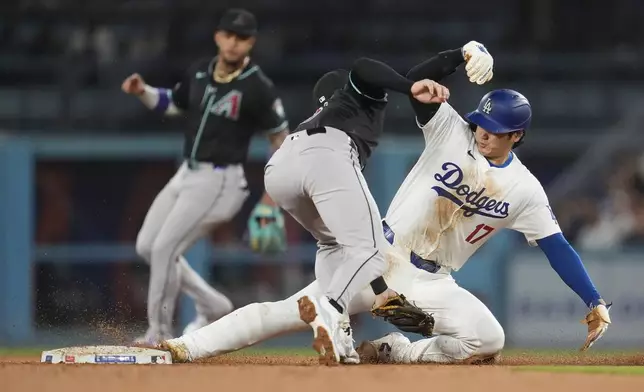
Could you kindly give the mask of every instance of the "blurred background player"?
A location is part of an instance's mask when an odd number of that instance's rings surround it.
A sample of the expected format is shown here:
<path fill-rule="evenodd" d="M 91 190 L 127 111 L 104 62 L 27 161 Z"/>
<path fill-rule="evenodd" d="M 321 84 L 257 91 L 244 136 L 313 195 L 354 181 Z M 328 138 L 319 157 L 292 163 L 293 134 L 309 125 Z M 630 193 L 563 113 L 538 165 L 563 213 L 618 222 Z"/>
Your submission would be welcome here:
<path fill-rule="evenodd" d="M 250 52 L 256 40 L 257 24 L 255 16 L 244 9 L 229 9 L 222 17 L 213 38 L 219 50 L 218 56 L 197 61 L 186 72 L 183 79 L 171 90 L 148 86 L 140 75 L 134 74 L 123 82 L 122 91 L 136 96 L 150 109 L 167 116 L 186 115 L 191 124 L 185 128 L 184 160 L 177 172 L 157 196 L 150 208 L 138 236 L 136 244 L 137 253 L 150 263 L 150 280 L 148 296 L 148 331 L 137 341 L 153 344 L 173 336 L 173 318 L 176 300 L 180 290 L 195 300 L 197 318 L 185 328 L 187 332 L 212 322 L 233 309 L 231 301 L 206 283 L 189 265 L 182 255 L 195 241 L 217 225 L 230 220 L 238 213 L 249 194 L 243 168 L 252 136 L 259 132 L 267 135 L 273 150 L 279 147 L 288 132 L 288 123 L 280 100 L 272 82 L 250 58 Z M 260 216 L 267 219 L 275 219 L 280 213 L 268 196 L 264 195 L 253 212 L 250 220 Z"/>

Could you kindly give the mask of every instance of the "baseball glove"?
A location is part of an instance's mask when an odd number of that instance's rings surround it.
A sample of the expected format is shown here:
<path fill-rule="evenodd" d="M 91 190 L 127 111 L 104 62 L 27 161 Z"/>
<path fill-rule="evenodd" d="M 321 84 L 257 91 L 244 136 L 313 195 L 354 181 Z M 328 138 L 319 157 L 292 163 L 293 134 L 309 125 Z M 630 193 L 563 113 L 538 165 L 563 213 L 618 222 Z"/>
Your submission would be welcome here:
<path fill-rule="evenodd" d="M 588 314 L 586 315 L 584 320 L 580 322 L 588 325 L 588 334 L 583 346 L 581 347 L 580 351 L 586 351 L 599 339 L 603 336 L 611 322 L 609 314 L 609 310 L 613 303 L 606 305 L 602 299 L 600 304 L 592 308 Z"/>
<path fill-rule="evenodd" d="M 253 251 L 265 254 L 274 254 L 286 251 L 286 234 L 284 224 L 284 218 L 279 208 L 267 205 L 262 203 L 258 203 L 252 212 L 248 220 L 249 240 L 250 246 Z"/>
<path fill-rule="evenodd" d="M 389 298 L 384 304 L 379 307 L 371 309 L 371 312 L 374 316 L 381 317 L 386 321 L 395 326 L 402 331 L 407 332 L 418 333 L 425 337 L 432 336 L 435 321 L 432 315 L 424 312 L 419 308 L 408 302 L 404 295 L 400 294 L 396 296 Z"/>

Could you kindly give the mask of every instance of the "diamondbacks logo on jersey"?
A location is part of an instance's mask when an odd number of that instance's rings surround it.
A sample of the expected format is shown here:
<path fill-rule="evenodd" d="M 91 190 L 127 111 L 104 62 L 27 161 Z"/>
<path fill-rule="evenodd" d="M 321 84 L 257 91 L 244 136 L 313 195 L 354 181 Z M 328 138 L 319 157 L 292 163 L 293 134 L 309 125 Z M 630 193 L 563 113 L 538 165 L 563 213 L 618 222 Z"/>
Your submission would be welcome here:
<path fill-rule="evenodd" d="M 240 111 L 241 103 L 243 95 L 240 91 L 236 90 L 232 90 L 218 100 L 211 106 L 210 111 L 211 113 L 219 116 L 223 116 L 232 120 L 238 120 Z"/>
<path fill-rule="evenodd" d="M 501 200 L 497 200 L 485 195 L 486 187 L 479 190 L 472 189 L 469 185 L 463 183 L 464 175 L 462 169 L 457 165 L 451 162 L 447 162 L 442 165 L 443 174 L 437 173 L 433 177 L 442 183 L 445 188 L 438 186 L 433 186 L 432 189 L 436 191 L 439 196 L 446 198 L 454 203 L 462 209 L 465 217 L 470 217 L 475 214 L 491 218 L 500 219 L 508 217 L 510 204 Z"/>

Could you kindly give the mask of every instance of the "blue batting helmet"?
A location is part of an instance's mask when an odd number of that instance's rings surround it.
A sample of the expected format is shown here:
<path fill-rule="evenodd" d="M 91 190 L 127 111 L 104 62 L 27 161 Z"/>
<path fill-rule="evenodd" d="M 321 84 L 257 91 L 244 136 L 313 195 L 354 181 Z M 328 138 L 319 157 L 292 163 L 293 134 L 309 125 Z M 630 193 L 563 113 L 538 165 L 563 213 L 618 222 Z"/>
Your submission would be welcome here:
<path fill-rule="evenodd" d="M 508 89 L 499 89 L 487 93 L 481 100 L 476 110 L 466 115 L 467 120 L 491 133 L 500 134 L 523 130 L 527 129 L 530 125 L 532 112 L 530 103 L 523 95 L 516 91 Z"/>

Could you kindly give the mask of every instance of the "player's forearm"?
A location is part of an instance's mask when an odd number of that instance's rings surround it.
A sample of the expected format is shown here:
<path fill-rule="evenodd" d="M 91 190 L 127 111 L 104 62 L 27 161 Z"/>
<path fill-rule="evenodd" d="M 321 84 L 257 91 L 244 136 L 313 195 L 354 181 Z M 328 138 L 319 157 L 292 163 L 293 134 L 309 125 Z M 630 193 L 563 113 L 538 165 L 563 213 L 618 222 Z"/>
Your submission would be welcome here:
<path fill-rule="evenodd" d="M 361 95 L 378 100 L 385 99 L 385 90 L 390 90 L 406 94 L 410 94 L 410 92 L 413 82 L 407 78 L 401 75 L 388 65 L 382 62 L 368 58 L 360 58 L 354 62 L 350 75 L 350 82 L 353 86 Z"/>
<path fill-rule="evenodd" d="M 561 233 L 558 233 L 537 241 L 539 246 L 547 257 L 552 267 L 560 277 L 584 302 L 589 307 L 597 305 L 601 297 L 592 282 L 579 256 Z"/>
<path fill-rule="evenodd" d="M 427 79 L 439 81 L 455 72 L 460 65 L 464 63 L 464 60 L 461 47 L 457 49 L 447 50 L 439 53 L 435 56 L 413 67 L 407 74 L 407 78 L 413 81 L 417 81 Z"/>
<path fill-rule="evenodd" d="M 407 74 L 407 78 L 413 81 L 417 81 L 427 79 L 439 81 L 456 71 L 459 66 L 465 62 L 460 47 L 459 49 L 449 50 L 438 53 L 437 55 L 413 67 Z M 427 124 L 433 117 L 439 109 L 441 104 L 424 104 L 410 97 L 410 101 L 415 113 L 417 120 L 419 124 Z"/>
<path fill-rule="evenodd" d="M 145 84 L 144 93 L 138 96 L 138 97 L 145 106 L 154 111 L 169 116 L 175 116 L 180 114 L 181 112 L 177 106 L 172 102 L 172 90 L 161 88 L 156 88 Z"/>
<path fill-rule="evenodd" d="M 460 47 L 459 49 L 449 50 L 438 53 L 437 55 L 413 67 L 407 74 L 407 78 L 413 81 L 417 81 L 427 79 L 438 81 L 453 73 L 464 61 Z M 433 117 L 439 109 L 441 104 L 424 104 L 410 97 L 410 101 L 415 113 L 417 120 L 419 124 L 427 124 Z"/>

